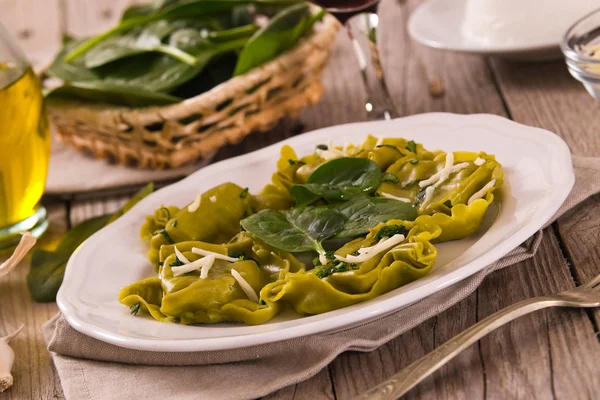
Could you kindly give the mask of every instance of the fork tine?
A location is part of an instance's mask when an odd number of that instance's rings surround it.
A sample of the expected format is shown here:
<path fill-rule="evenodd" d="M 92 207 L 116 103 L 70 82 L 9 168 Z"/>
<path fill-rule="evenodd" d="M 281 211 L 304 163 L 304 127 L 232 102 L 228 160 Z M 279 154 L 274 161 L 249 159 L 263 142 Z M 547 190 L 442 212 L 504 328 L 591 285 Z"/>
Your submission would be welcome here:
<path fill-rule="evenodd" d="M 595 277 L 581 286 L 583 288 L 584 288 L 588 289 L 600 284 L 600 275 L 598 275 Z"/>

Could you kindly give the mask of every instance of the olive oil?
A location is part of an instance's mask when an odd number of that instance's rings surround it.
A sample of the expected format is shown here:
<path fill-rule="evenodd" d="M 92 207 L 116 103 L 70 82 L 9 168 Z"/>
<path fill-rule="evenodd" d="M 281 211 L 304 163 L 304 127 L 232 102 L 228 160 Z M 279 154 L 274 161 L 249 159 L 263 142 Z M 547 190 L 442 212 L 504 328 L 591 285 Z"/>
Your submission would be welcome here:
<path fill-rule="evenodd" d="M 13 233 L 12 227 L 19 230 L 31 229 L 36 222 L 17 224 L 33 216 L 38 210 L 46 179 L 50 154 L 50 137 L 40 84 L 34 72 L 29 68 L 20 68 L 13 64 L 0 62 L 0 236 Z M 4 238 L 0 237 L 0 244 Z"/>

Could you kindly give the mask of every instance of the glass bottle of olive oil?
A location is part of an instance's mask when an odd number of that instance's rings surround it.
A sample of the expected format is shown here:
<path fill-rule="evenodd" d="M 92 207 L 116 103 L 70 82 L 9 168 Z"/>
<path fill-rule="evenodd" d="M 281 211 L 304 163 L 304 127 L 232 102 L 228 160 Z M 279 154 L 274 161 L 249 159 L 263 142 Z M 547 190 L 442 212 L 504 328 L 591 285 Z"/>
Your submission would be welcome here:
<path fill-rule="evenodd" d="M 46 211 L 40 204 L 45 185 L 50 153 L 50 136 L 44 106 L 40 83 L 20 52 L 10 40 L 0 25 L 0 249 L 11 247 L 19 240 L 19 232 L 29 230 L 36 236 L 40 235 L 47 227 Z"/>

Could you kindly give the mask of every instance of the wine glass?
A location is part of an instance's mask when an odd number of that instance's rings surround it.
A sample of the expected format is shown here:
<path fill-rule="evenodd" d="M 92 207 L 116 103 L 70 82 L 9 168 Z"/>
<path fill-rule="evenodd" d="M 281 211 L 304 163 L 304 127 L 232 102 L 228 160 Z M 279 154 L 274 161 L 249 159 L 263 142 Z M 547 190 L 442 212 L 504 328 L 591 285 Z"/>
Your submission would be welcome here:
<path fill-rule="evenodd" d="M 50 136 L 40 83 L 23 54 L 0 23 L 0 250 L 13 247 L 20 239 L 20 232 L 29 231 L 36 237 L 42 234 L 48 226 L 47 214 L 40 202 L 44 190 L 50 155 Z"/>
<path fill-rule="evenodd" d="M 359 65 L 363 82 L 367 92 L 367 100 L 365 107 L 369 119 L 391 119 L 399 116 L 388 90 L 377 45 L 377 33 L 379 22 L 377 11 L 380 0 L 314 0 L 314 2 L 328 11 L 344 24 L 347 32 L 352 42 Z M 354 34 L 349 19 L 359 14 L 364 18 L 366 30 L 362 32 L 366 37 L 367 49 L 363 45 Z M 375 87 L 368 85 L 368 74 L 373 74 L 377 82 Z M 367 61 L 366 53 L 370 54 L 371 69 Z"/>

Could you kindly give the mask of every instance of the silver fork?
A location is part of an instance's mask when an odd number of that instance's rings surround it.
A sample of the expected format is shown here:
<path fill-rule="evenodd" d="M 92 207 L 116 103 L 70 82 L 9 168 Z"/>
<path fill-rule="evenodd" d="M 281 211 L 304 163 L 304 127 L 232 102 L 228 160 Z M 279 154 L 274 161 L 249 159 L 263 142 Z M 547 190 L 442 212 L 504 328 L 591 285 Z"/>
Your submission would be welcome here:
<path fill-rule="evenodd" d="M 356 397 L 355 400 L 379 400 L 396 399 L 403 395 L 432 373 L 439 369 L 463 350 L 494 330 L 519 317 L 544 308 L 555 307 L 590 308 L 600 307 L 600 274 L 590 281 L 578 287 L 552 295 L 538 297 L 521 301 L 489 316 L 442 345 L 427 355 L 418 360 L 390 378 Z"/>

